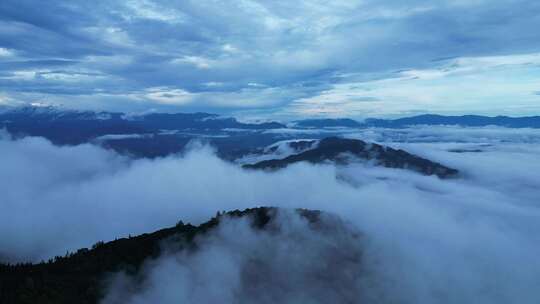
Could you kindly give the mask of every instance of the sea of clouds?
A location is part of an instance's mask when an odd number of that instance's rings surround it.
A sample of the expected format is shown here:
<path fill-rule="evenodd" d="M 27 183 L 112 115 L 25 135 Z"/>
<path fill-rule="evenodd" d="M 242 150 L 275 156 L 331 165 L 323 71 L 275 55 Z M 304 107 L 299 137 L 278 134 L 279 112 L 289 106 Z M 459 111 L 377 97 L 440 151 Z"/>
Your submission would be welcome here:
<path fill-rule="evenodd" d="M 298 164 L 276 172 L 247 171 L 216 157 L 210 147 L 195 146 L 186 154 L 151 160 L 134 160 L 92 145 L 58 147 L 41 138 L 12 139 L 5 131 L 0 138 L 0 257 L 5 261 L 38 261 L 104 240 L 147 232 L 173 225 L 179 220 L 196 224 L 206 221 L 218 211 L 263 206 L 318 209 L 338 215 L 350 228 L 345 241 L 312 231 L 299 219 L 289 219 L 284 222 L 297 222 L 288 233 L 261 236 L 240 223 L 229 223 L 200 243 L 202 250 L 194 255 L 170 254 L 150 263 L 145 272 L 146 288 L 136 291 L 128 301 L 134 303 L 161 302 L 212 302 L 231 291 L 244 290 L 238 275 L 251 256 L 262 256 L 264 263 L 281 270 L 268 276 L 291 277 L 286 286 L 296 286 L 299 291 L 319 286 L 318 293 L 292 293 L 290 298 L 279 298 L 284 303 L 327 302 L 327 296 L 335 295 L 337 302 L 348 303 L 351 294 L 340 292 L 331 284 L 324 286 L 309 280 L 317 261 L 329 263 L 328 248 L 337 248 L 337 252 L 361 250 L 362 263 L 350 273 L 337 271 L 339 278 L 359 300 L 386 303 L 539 303 L 540 296 L 537 289 L 540 279 L 540 148 L 537 131 L 525 130 L 464 131 L 460 141 L 460 130 L 450 132 L 445 128 L 437 140 L 383 140 L 389 144 L 460 170 L 460 179 L 444 180 L 397 169 L 382 168 L 359 164 L 346 167 Z M 111 287 L 107 301 L 114 303 L 120 289 L 127 290 L 132 281 L 118 279 Z M 249 303 L 253 294 L 247 291 L 228 294 L 238 303 Z M 209 292 L 191 293 L 186 277 L 193 278 Z M 436 128 L 411 132 L 415 137 L 436 136 Z M 276 246 L 292 244 L 291 234 L 300 236 L 302 247 Z M 472 148 L 481 152 L 454 153 L 449 150 Z M 271 255 L 260 255 L 261 248 L 272 248 Z M 305 258 L 305 269 L 294 268 L 301 260 Z M 362 234 L 361 238 L 347 238 L 356 231 Z M 233 247 L 230 235 L 240 235 Z M 362 137 L 362 133 L 347 136 Z"/>

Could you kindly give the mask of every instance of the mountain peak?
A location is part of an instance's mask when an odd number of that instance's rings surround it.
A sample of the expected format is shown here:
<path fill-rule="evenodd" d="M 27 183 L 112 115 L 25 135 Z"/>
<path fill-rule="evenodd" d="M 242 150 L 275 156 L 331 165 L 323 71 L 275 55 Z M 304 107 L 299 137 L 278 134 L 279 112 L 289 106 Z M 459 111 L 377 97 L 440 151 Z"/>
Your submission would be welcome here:
<path fill-rule="evenodd" d="M 318 141 L 316 147 L 297 154 L 290 155 L 282 159 L 277 159 L 265 160 L 252 164 L 247 164 L 242 167 L 249 169 L 265 169 L 276 170 L 297 162 L 322 163 L 329 161 L 339 164 L 346 164 L 357 161 L 373 161 L 377 164 L 389 168 L 408 169 L 426 175 L 435 175 L 441 178 L 447 178 L 452 177 L 458 174 L 458 170 L 444 166 L 444 165 L 425 159 L 402 150 L 398 150 L 385 146 L 373 143 L 367 143 L 361 140 L 336 137 L 328 137 Z"/>

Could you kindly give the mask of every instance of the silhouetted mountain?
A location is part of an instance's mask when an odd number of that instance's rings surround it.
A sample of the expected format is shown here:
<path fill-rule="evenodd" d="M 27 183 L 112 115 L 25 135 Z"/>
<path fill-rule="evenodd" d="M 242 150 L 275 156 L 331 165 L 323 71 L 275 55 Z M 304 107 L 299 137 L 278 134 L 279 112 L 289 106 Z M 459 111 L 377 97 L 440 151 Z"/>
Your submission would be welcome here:
<path fill-rule="evenodd" d="M 11 133 L 15 135 L 20 135 L 41 136 L 46 138 L 57 144 L 77 144 L 84 143 L 95 137 L 107 134 L 117 134 L 146 133 L 148 131 L 123 119 L 121 113 L 96 112 L 84 111 L 68 111 L 62 110 L 52 107 L 37 107 L 29 106 L 6 111 L 0 113 L 0 128 L 5 128 Z"/>
<path fill-rule="evenodd" d="M 351 128 L 363 126 L 357 121 L 350 119 L 306 119 L 304 120 L 295 121 L 294 124 L 295 127 L 306 128 L 319 128 L 340 127 L 349 127 Z"/>
<path fill-rule="evenodd" d="M 500 116 L 492 117 L 476 115 L 449 116 L 426 114 L 416 116 L 397 119 L 381 119 L 369 118 L 362 122 L 350 119 L 312 119 L 302 120 L 294 122 L 294 127 L 305 128 L 322 128 L 341 127 L 360 128 L 371 127 L 402 128 L 417 125 L 454 125 L 472 127 L 488 126 L 490 125 L 514 128 L 522 128 L 526 127 L 533 128 L 540 128 L 540 116 L 522 117 L 514 117 Z"/>
<path fill-rule="evenodd" d="M 12 108 L 6 107 L 0 109 L 0 129 L 5 128 L 16 137 L 25 136 L 41 136 L 58 145 L 73 145 L 91 142 L 130 156 L 154 158 L 183 152 L 187 144 L 194 139 L 213 145 L 222 159 L 234 160 L 253 153 L 268 154 L 273 151 L 262 151 L 265 147 L 279 141 L 303 138 L 305 129 L 336 128 L 319 132 L 310 129 L 309 138 L 318 139 L 328 136 L 339 136 L 339 127 L 356 128 L 378 127 L 393 128 L 401 128 L 413 125 L 455 125 L 472 126 L 495 125 L 514 127 L 540 127 L 540 117 L 528 117 L 516 118 L 504 117 L 423 115 L 393 120 L 369 119 L 362 123 L 349 119 L 317 119 L 297 121 L 289 127 L 276 122 L 260 123 L 242 123 L 235 119 L 207 113 L 178 113 L 174 114 L 154 113 L 143 115 L 127 115 L 123 113 L 107 112 L 77 111 L 45 106 L 29 106 Z"/>
<path fill-rule="evenodd" d="M 257 124 L 250 124 L 238 122 L 235 118 L 227 117 L 222 117 L 216 114 L 200 113 L 188 114 L 184 113 L 168 114 L 162 113 L 143 115 L 133 120 L 148 128 L 155 129 L 184 130 L 189 129 L 217 130 L 230 128 L 231 129 L 268 129 L 281 128 L 285 127 L 284 125 L 276 122 L 268 122 Z"/>
<path fill-rule="evenodd" d="M 476 115 L 449 116 L 429 114 L 421 115 L 396 119 L 381 119 L 369 118 L 362 122 L 351 119 L 340 118 L 334 119 L 306 119 L 293 122 L 293 127 L 302 128 L 324 128 L 341 127 L 358 128 L 373 127 L 396 128 L 402 128 L 415 125 L 456 125 L 461 126 L 476 127 L 492 125 L 513 128 L 522 128 L 526 127 L 533 128 L 540 128 L 540 116 L 520 117 L 514 117 L 500 116 L 492 117 Z"/>
<path fill-rule="evenodd" d="M 164 250 L 161 245 L 165 240 L 169 251 L 172 245 L 177 250 L 197 250 L 196 238 L 205 234 L 218 226 L 224 216 L 234 218 L 248 217 L 255 229 L 265 229 L 275 216 L 277 209 L 265 207 L 261 207 L 242 211 L 237 210 L 216 216 L 206 223 L 196 226 L 180 222 L 174 227 L 163 229 L 155 232 L 134 237 L 124 238 L 105 243 L 101 242 L 97 243 L 90 249 L 84 248 L 72 253 L 38 264 L 22 264 L 12 265 L 0 264 L 0 304 L 36 303 L 44 304 L 53 303 L 77 304 L 96 303 L 104 296 L 105 291 L 102 284 L 109 274 L 121 271 L 125 271 L 128 275 L 136 275 L 142 267 L 145 260 L 158 257 Z M 320 211 L 299 210 L 295 211 L 311 223 L 319 222 Z"/>
<path fill-rule="evenodd" d="M 254 164 L 247 164 L 242 167 L 252 169 L 276 169 L 283 168 L 291 164 L 299 162 L 322 163 L 327 161 L 331 161 L 340 164 L 347 164 L 358 159 L 362 160 L 373 161 L 378 165 L 390 168 L 396 168 L 407 169 L 415 171 L 425 175 L 435 175 L 441 178 L 446 178 L 454 176 L 458 174 L 457 170 L 442 165 L 406 152 L 402 150 L 398 150 L 388 147 L 355 139 L 349 139 L 334 137 L 329 137 L 319 141 L 315 148 L 280 159 L 263 160 Z"/>
<path fill-rule="evenodd" d="M 233 118 L 225 118 L 218 115 L 205 113 L 178 113 L 174 114 L 158 113 L 134 116 L 130 116 L 120 113 L 64 110 L 54 107 L 29 106 L 5 110 L 0 113 L 0 128 L 5 128 L 12 134 L 19 135 L 42 136 L 57 144 L 81 144 L 104 135 L 127 134 L 155 134 L 167 130 L 171 131 L 188 130 L 192 131 L 197 130 L 207 131 L 227 129 L 243 129 L 248 130 L 280 128 L 286 127 L 280 123 L 272 122 L 257 124 L 242 123 Z"/>
<path fill-rule="evenodd" d="M 533 128 L 540 128 L 540 116 L 522 117 L 513 117 L 501 116 L 491 117 L 474 115 L 452 116 L 448 116 L 425 114 L 427 115 L 422 115 L 391 120 L 381 119 L 366 119 L 363 126 L 374 127 L 399 128 L 415 125 L 455 125 L 473 127 L 487 126 L 490 125 L 514 128 L 522 128 L 526 127 Z"/>

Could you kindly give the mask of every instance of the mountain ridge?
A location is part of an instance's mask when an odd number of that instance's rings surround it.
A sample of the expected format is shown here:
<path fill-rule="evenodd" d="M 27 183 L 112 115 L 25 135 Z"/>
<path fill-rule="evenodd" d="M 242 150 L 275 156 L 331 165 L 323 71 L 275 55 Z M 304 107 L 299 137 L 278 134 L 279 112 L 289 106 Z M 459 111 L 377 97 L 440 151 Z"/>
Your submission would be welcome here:
<path fill-rule="evenodd" d="M 478 125 L 490 123 L 494 125 L 500 125 L 504 123 L 523 121 L 524 122 L 534 123 L 536 127 L 540 127 L 537 123 L 540 121 L 540 115 L 518 116 L 513 116 L 499 115 L 493 116 L 473 114 L 455 115 L 431 114 L 420 114 L 418 115 L 408 116 L 394 119 L 376 118 L 368 117 L 362 120 L 358 120 L 351 118 L 342 117 L 332 118 L 311 118 L 299 119 L 292 121 L 291 126 L 304 127 L 341 127 L 370 126 L 383 124 L 396 126 L 416 123 L 429 124 L 461 123 L 465 125 L 472 124 L 478 124 Z M 58 106 L 46 105 L 24 105 L 22 106 L 4 106 L 0 107 L 0 116 L 12 114 L 23 114 L 35 116 L 40 115 L 44 117 L 47 115 L 60 117 L 64 116 L 72 118 L 76 117 L 90 119 L 120 119 L 138 121 L 157 118 L 172 117 L 177 116 L 184 118 L 191 116 L 201 119 L 207 118 L 225 120 L 233 120 L 237 123 L 250 126 L 254 125 L 275 124 L 274 127 L 286 127 L 284 123 L 273 120 L 257 123 L 239 122 L 236 118 L 207 112 L 159 112 L 137 113 L 105 111 L 81 110 L 71 109 Z"/>
<path fill-rule="evenodd" d="M 39 263 L 0 264 L 0 303 L 6 304 L 15 303 L 83 303 L 98 303 L 103 297 L 106 290 L 102 284 L 110 274 L 122 271 L 133 277 L 143 269 L 145 261 L 159 257 L 165 250 L 161 244 L 166 241 L 175 245 L 177 250 L 197 250 L 196 239 L 217 228 L 224 218 L 233 219 L 248 218 L 253 229 L 265 230 L 271 221 L 275 218 L 279 209 L 274 207 L 257 207 L 243 210 L 236 210 L 220 213 L 206 222 L 196 226 L 179 221 L 175 226 L 140 235 L 117 239 L 109 242 L 98 242 L 90 248 L 82 248 L 74 252 Z M 322 212 L 317 210 L 295 209 L 294 212 L 311 223 L 318 222 Z"/>
<path fill-rule="evenodd" d="M 73 145 L 85 143 L 104 135 L 127 134 L 154 134 L 159 133 L 163 130 L 204 130 L 202 131 L 229 129 L 244 129 L 246 130 L 282 128 L 286 126 L 276 122 L 268 122 L 257 124 L 242 123 L 231 117 L 224 117 L 214 114 L 200 112 L 196 113 L 177 113 L 173 114 L 163 113 L 152 113 L 134 116 L 118 112 L 100 112 L 86 111 L 64 110 L 53 107 L 35 106 L 13 108 L 0 112 L 0 129 L 5 128 L 11 133 L 17 135 L 43 136 L 56 144 L 65 145 Z"/>
<path fill-rule="evenodd" d="M 327 137 L 319 141 L 316 147 L 301 152 L 297 154 L 290 155 L 284 158 L 264 160 L 251 164 L 244 164 L 243 168 L 251 169 L 277 170 L 299 162 L 307 162 L 316 164 L 331 161 L 337 164 L 348 164 L 355 161 L 350 157 L 362 160 L 373 161 L 378 165 L 388 168 L 409 169 L 425 175 L 435 175 L 440 178 L 450 178 L 458 175 L 459 171 L 455 169 L 447 167 L 439 163 L 428 160 L 399 149 L 398 150 L 385 146 L 373 143 L 368 143 L 361 140 L 335 137 Z"/>

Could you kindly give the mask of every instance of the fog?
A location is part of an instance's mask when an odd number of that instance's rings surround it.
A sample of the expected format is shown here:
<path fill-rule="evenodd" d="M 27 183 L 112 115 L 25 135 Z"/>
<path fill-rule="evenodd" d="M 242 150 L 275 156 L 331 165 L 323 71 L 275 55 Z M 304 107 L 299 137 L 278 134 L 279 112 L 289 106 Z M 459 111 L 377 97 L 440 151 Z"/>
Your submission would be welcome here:
<path fill-rule="evenodd" d="M 357 300 L 365 283 L 362 274 L 364 270 L 361 264 L 362 249 L 359 242 L 360 234 L 335 217 L 324 215 L 318 223 L 308 223 L 306 219 L 286 210 L 279 210 L 271 222 L 262 230 L 253 229 L 246 218 L 238 219 L 223 219 L 217 231 L 199 240 L 199 250 L 194 254 L 171 250 L 160 258 L 148 263 L 141 283 L 139 278 L 130 278 L 122 274 L 113 278 L 110 290 L 103 302 L 108 303 L 320 303 L 349 303 Z"/>
<path fill-rule="evenodd" d="M 509 128 L 497 126 L 471 127 L 467 127 L 448 125 L 432 125 L 426 126 L 418 125 L 405 128 L 360 128 L 334 127 L 318 129 L 314 128 L 306 129 L 272 129 L 264 131 L 264 133 L 271 134 L 305 136 L 325 134 L 329 136 L 338 134 L 339 135 L 352 138 L 359 138 L 368 141 L 385 143 L 392 142 L 414 142 L 418 143 L 437 142 L 468 143 L 540 143 L 540 129 L 530 128 Z"/>
<path fill-rule="evenodd" d="M 537 286 L 540 281 L 540 171 L 540 149 L 538 144 L 530 141 L 496 141 L 497 133 L 489 133 L 489 146 L 482 146 L 483 152 L 457 153 L 447 151 L 465 144 L 454 138 L 445 142 L 408 142 L 388 140 L 390 144 L 461 170 L 461 178 L 443 180 L 402 170 L 374 167 L 360 164 L 347 167 L 300 164 L 272 173 L 245 170 L 217 158 L 210 147 L 194 146 L 187 154 L 152 160 L 132 160 L 94 146 L 57 147 L 40 138 L 11 139 L 5 132 L 0 142 L 0 251 L 3 260 L 14 261 L 41 260 L 104 240 L 147 232 L 173 225 L 179 220 L 196 224 L 207 220 L 219 210 L 239 209 L 258 206 L 296 207 L 318 209 L 338 215 L 349 225 L 350 231 L 359 231 L 364 235 L 353 244 L 336 240 L 333 246 L 343 252 L 357 245 L 362 252 L 362 280 L 348 279 L 347 283 L 365 299 L 386 303 L 538 303 L 540 299 Z M 265 259 L 267 263 L 283 266 L 286 275 L 290 265 L 297 265 L 297 255 L 306 256 L 307 261 L 326 260 L 321 256 L 328 249 L 317 240 L 332 240 L 299 224 L 292 231 L 304 237 L 305 248 L 273 247 L 268 244 L 289 244 L 289 234 L 260 236 L 240 223 L 228 223 L 207 240 L 199 240 L 206 246 L 194 256 L 182 257 L 182 253 L 171 253 L 146 266 L 145 281 L 149 284 L 130 298 L 133 303 L 186 301 L 203 302 L 213 298 L 197 298 L 197 294 L 174 293 L 174 288 L 185 286 L 186 274 L 206 282 L 210 265 L 221 265 L 219 276 L 207 283 L 219 293 L 238 289 L 238 270 L 246 258 L 258 253 L 260 246 L 274 250 L 272 255 L 283 259 Z M 228 245 L 231 235 L 245 235 L 237 253 Z M 119 291 L 114 287 L 133 284 L 127 279 L 118 281 L 111 288 L 108 300 L 113 302 Z M 312 287 L 305 276 L 295 271 L 297 286 Z M 280 301 L 293 303 L 310 301 L 295 296 Z M 483 140 L 466 140 L 467 145 L 478 146 L 485 144 Z M 328 286 L 320 294 L 331 295 L 334 287 Z M 286 259 L 288 252 L 293 254 L 290 261 Z M 172 292 L 170 298 L 158 298 Z"/>

